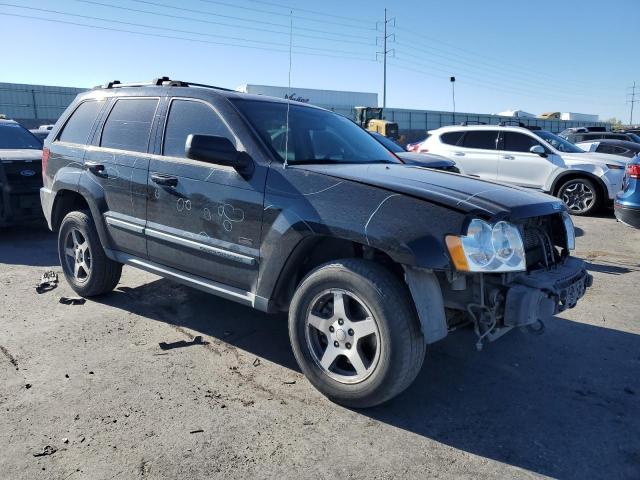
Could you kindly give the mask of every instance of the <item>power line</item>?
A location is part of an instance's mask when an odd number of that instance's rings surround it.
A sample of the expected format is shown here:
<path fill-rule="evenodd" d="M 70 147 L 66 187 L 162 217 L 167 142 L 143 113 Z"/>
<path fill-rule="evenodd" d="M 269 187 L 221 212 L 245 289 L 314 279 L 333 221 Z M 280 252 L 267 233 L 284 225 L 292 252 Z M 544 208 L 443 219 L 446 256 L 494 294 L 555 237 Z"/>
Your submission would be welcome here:
<path fill-rule="evenodd" d="M 203 23 L 216 24 L 218 23 L 198 18 L 188 17 L 133 8 L 110 4 L 93 0 L 74 0 L 77 2 L 88 4 L 97 5 L 113 9 L 129 11 L 168 18 L 179 19 Z M 147 1 L 146 3 L 152 5 L 175 10 L 218 17 L 240 21 L 284 28 L 288 28 L 288 25 L 272 22 L 263 21 L 228 15 L 214 13 L 201 10 L 178 7 Z M 341 33 L 330 32 L 323 30 L 304 28 L 305 31 L 359 39 L 367 38 L 366 36 Z M 251 28 L 238 25 L 237 27 L 246 28 Z"/>
<path fill-rule="evenodd" d="M 249 7 L 221 1 L 217 0 L 199 0 L 199 1 L 210 4 L 219 5 L 260 13 L 270 14 L 271 15 L 283 16 L 286 14 L 259 9 Z M 350 25 L 338 22 L 330 22 L 326 20 L 317 19 L 310 17 L 295 15 L 293 17 L 297 19 L 325 24 L 329 23 L 335 25 L 344 27 L 361 29 L 366 30 L 374 30 L 374 28 L 361 26 Z M 148 3 L 141 0 L 133 0 L 142 3 Z"/>
<path fill-rule="evenodd" d="M 478 52 L 460 47 L 433 37 L 426 36 L 423 34 L 401 27 L 397 27 L 398 32 L 403 32 L 411 36 L 433 43 L 444 45 L 451 49 L 457 50 L 475 59 L 480 58 L 484 58 L 495 66 L 489 68 L 499 68 L 505 71 L 505 67 L 512 67 L 513 72 L 521 71 L 523 75 L 529 78 L 535 77 L 542 78 L 556 82 L 558 81 L 557 77 L 552 75 L 547 75 L 537 70 L 532 69 L 506 62 L 502 59 L 495 58 Z M 577 80 L 571 81 L 575 85 L 584 85 L 584 88 L 589 88 L 602 89 L 601 85 L 590 84 Z"/>
<path fill-rule="evenodd" d="M 170 39 L 221 46 L 227 46 L 277 52 L 283 52 L 287 54 L 288 50 L 248 45 L 241 45 L 236 43 L 212 41 L 183 37 L 153 33 L 135 31 L 124 29 L 85 24 L 77 22 L 73 22 L 56 19 L 52 19 L 26 15 L 1 12 L 0 15 L 21 18 L 38 20 L 45 22 L 70 25 L 102 30 L 133 34 L 150 37 Z M 374 62 L 374 60 L 360 57 L 356 57 L 309 52 L 294 51 L 294 54 L 354 60 L 367 61 Z"/>
<path fill-rule="evenodd" d="M 269 44 L 277 46 L 288 46 L 288 44 L 282 43 L 259 40 L 255 40 L 225 35 L 219 35 L 200 32 L 189 30 L 176 29 L 163 26 L 150 25 L 103 18 L 99 17 L 75 14 L 54 10 L 31 7 L 23 7 L 18 5 L 6 3 L 0 3 L 0 6 L 7 6 L 15 8 L 25 9 L 57 14 L 78 18 L 101 21 L 109 23 L 113 23 L 144 28 L 159 29 L 166 31 L 196 35 L 200 35 L 215 38 L 225 38 L 231 40 L 264 44 Z M 332 52 L 336 50 L 333 49 L 327 49 L 315 47 L 311 47 L 300 45 L 294 45 L 298 48 Z M 361 56 L 362 52 L 354 52 L 346 51 L 345 53 Z"/>
<path fill-rule="evenodd" d="M 355 17 L 351 17 L 320 12 L 319 11 L 295 7 L 295 10 L 308 13 L 324 16 L 356 22 L 366 23 L 373 24 L 373 21 L 371 21 Z M 293 7 L 286 5 L 270 2 L 262 0 L 246 0 L 253 3 L 262 4 L 286 9 L 290 11 Z"/>

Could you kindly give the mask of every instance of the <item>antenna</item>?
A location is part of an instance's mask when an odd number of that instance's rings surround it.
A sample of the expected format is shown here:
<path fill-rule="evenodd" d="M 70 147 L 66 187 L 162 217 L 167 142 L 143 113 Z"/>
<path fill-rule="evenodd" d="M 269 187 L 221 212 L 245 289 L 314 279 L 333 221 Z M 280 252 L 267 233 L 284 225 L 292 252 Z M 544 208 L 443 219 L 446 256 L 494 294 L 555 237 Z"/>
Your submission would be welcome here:
<path fill-rule="evenodd" d="M 288 163 L 288 154 L 289 132 L 289 119 L 291 96 L 291 81 L 292 59 L 292 52 L 293 18 L 293 12 L 291 9 L 290 11 L 289 54 L 288 86 L 287 101 L 286 125 L 285 136 L 285 153 L 284 164 L 283 166 L 286 170 Z"/>

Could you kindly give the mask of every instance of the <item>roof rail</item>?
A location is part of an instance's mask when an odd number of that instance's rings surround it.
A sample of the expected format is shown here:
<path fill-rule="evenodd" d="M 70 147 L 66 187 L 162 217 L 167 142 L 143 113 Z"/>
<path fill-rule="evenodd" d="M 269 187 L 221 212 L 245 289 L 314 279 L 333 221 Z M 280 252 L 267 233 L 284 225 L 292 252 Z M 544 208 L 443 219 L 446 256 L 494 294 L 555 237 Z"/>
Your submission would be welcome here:
<path fill-rule="evenodd" d="M 172 87 L 195 87 L 208 88 L 226 91 L 234 91 L 234 90 L 216 86 L 176 80 L 172 80 L 167 76 L 163 76 L 154 79 L 149 82 L 143 82 L 123 83 L 118 80 L 114 80 L 105 84 L 94 87 L 94 89 L 106 89 L 130 87 L 157 86 Z"/>
<path fill-rule="evenodd" d="M 486 122 L 476 121 L 465 121 L 461 123 L 460 122 L 460 126 L 466 126 L 474 124 L 477 125 L 487 125 L 487 123 Z"/>
<path fill-rule="evenodd" d="M 499 121 L 498 126 L 502 126 L 513 125 L 521 127 L 526 127 L 526 125 L 522 122 L 514 120 L 504 120 L 500 122 Z"/>

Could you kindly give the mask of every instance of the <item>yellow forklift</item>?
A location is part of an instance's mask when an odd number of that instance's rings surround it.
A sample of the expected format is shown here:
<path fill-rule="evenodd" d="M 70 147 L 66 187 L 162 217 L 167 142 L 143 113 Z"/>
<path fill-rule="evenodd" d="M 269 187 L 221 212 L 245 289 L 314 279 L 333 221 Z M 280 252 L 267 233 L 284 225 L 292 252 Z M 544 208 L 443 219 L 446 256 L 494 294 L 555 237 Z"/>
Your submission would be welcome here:
<path fill-rule="evenodd" d="M 394 122 L 388 121 L 383 118 L 383 109 L 380 107 L 355 107 L 355 120 L 361 127 L 373 132 L 377 132 L 396 141 L 399 137 L 398 123 Z"/>

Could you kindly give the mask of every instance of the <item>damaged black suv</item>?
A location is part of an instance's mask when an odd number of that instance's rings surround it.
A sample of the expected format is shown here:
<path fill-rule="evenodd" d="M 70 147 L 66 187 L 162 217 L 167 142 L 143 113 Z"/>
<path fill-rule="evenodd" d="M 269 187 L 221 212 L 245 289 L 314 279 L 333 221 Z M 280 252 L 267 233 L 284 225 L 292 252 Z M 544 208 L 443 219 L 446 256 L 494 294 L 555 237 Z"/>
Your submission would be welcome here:
<path fill-rule="evenodd" d="M 422 366 L 426 345 L 442 339 L 460 320 L 472 322 L 478 337 L 478 348 L 515 327 L 537 327 L 541 320 L 577 303 L 593 281 L 581 260 L 569 256 L 575 242 L 573 225 L 560 200 L 543 194 L 406 164 L 349 119 L 325 110 L 300 103 L 161 78 L 150 83 L 123 85 L 116 81 L 78 96 L 45 141 L 42 206 L 51 229 L 58 231 L 59 258 L 67 280 L 78 294 L 89 297 L 109 293 L 119 282 L 122 265 L 130 265 L 266 312 L 288 311 L 290 339 L 296 359 L 310 382 L 333 401 L 353 407 L 368 407 L 387 401 L 411 384 Z"/>

